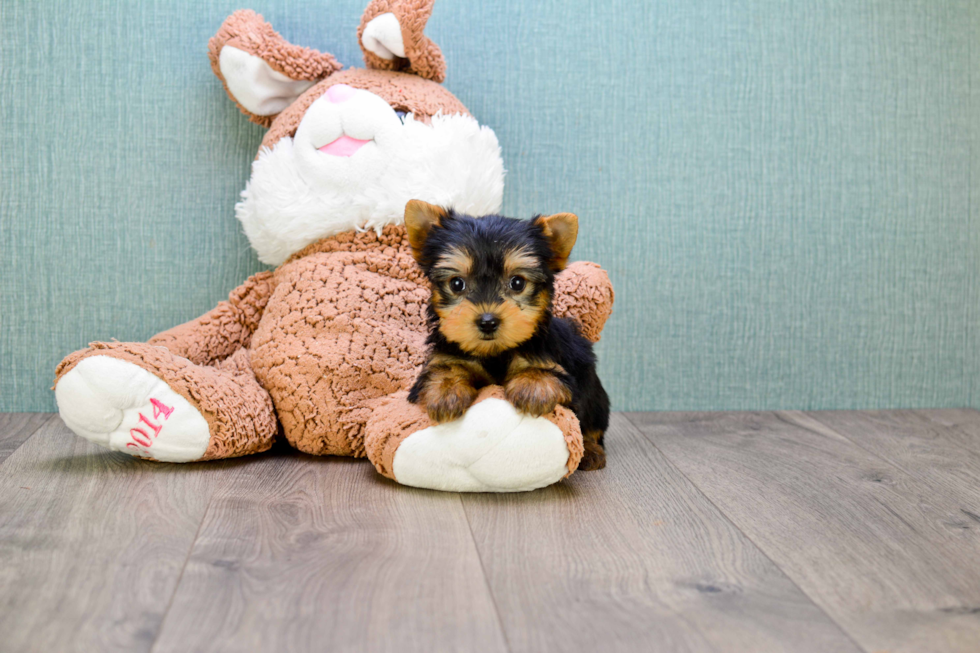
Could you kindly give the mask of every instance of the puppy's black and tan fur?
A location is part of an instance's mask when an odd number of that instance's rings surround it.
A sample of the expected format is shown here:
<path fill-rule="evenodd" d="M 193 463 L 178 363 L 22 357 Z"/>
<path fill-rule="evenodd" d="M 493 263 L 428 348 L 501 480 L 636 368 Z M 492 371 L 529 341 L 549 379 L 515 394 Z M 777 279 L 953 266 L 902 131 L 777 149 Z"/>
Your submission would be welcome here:
<path fill-rule="evenodd" d="M 413 254 L 432 285 L 432 296 L 428 311 L 431 354 L 408 398 L 424 407 L 436 423 L 459 418 L 474 401 L 480 388 L 492 384 L 503 385 L 507 399 L 520 411 L 537 417 L 551 412 L 557 404 L 568 406 L 579 417 L 586 451 L 579 469 L 597 469 L 605 466 L 603 440 L 609 417 L 609 401 L 597 375 L 592 344 L 580 334 L 576 321 L 551 316 L 555 274 L 564 268 L 577 236 L 577 216 L 567 213 L 538 217 L 529 222 L 495 215 L 474 218 L 412 199 L 406 207 L 405 221 Z"/>

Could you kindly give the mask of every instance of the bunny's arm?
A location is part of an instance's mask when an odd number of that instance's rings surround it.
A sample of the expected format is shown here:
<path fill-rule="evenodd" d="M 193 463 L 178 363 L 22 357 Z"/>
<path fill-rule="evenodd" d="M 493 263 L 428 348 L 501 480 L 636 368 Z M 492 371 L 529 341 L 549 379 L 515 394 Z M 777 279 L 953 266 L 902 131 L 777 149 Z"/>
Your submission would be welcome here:
<path fill-rule="evenodd" d="M 248 346 L 274 288 L 273 272 L 265 271 L 252 276 L 244 283 L 229 294 L 229 300 L 221 302 L 213 309 L 200 317 L 157 334 L 149 340 L 149 344 L 166 347 L 170 352 L 188 359 L 196 364 L 207 365 L 223 360 L 238 350 Z"/>
<path fill-rule="evenodd" d="M 598 264 L 582 261 L 571 264 L 555 278 L 554 314 L 558 317 L 568 317 L 576 319 L 582 325 L 582 334 L 592 342 L 598 341 L 603 327 L 612 311 L 614 296 L 612 285 L 607 273 Z"/>

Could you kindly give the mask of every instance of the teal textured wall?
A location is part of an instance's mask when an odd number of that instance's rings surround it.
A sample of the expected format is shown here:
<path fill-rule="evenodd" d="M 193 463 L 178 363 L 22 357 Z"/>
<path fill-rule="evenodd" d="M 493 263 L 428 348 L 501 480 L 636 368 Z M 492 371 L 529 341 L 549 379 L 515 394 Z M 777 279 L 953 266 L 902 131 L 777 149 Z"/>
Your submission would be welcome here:
<path fill-rule="evenodd" d="M 450 67 L 446 84 L 501 140 L 508 172 L 504 209 L 514 215 L 570 210 L 580 214 L 583 226 L 576 257 L 601 262 L 617 288 L 617 308 L 599 347 L 602 374 L 617 409 L 757 409 L 980 405 L 980 220 L 972 196 L 978 182 L 980 4 L 973 0 L 658 0 L 438 1 L 427 32 L 443 49 Z M 99 1 L 5 0 L 0 5 L 0 256 L 0 410 L 53 410 L 52 369 L 62 356 L 94 339 L 140 340 L 208 309 L 259 267 L 234 218 L 233 207 L 262 134 L 225 97 L 206 60 L 206 42 L 227 14 L 244 4 L 261 11 L 288 40 L 332 52 L 346 64 L 362 63 L 354 32 L 366 0 Z"/>

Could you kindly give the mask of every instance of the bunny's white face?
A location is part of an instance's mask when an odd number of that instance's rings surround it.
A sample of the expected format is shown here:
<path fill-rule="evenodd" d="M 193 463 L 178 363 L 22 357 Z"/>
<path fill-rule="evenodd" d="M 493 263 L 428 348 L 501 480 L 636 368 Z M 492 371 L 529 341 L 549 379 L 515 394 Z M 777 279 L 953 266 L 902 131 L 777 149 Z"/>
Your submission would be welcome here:
<path fill-rule="evenodd" d="M 340 84 L 333 86 L 310 106 L 292 138 L 281 138 L 271 149 L 264 149 L 253 164 L 252 176 L 235 211 L 262 263 L 279 265 L 292 254 L 316 240 L 354 229 L 377 229 L 403 220 L 405 204 L 414 197 L 477 215 L 500 210 L 504 173 L 497 136 L 468 115 L 433 116 L 428 124 L 392 108 L 385 100 L 370 92 Z"/>

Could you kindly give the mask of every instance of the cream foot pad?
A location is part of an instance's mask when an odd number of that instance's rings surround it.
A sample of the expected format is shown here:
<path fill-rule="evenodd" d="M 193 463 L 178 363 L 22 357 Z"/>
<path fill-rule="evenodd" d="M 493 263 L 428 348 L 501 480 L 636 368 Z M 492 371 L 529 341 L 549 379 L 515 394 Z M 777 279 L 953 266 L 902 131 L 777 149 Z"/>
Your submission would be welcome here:
<path fill-rule="evenodd" d="M 168 462 L 187 462 L 201 459 L 210 441 L 209 427 L 205 419 L 190 403 L 153 374 L 134 364 L 106 356 L 93 356 L 83 360 L 58 381 L 55 392 L 60 414 L 66 425 L 76 434 L 102 446 L 133 455 Z"/>
<path fill-rule="evenodd" d="M 569 452 L 563 435 L 558 426 L 544 418 L 534 418 L 518 413 L 510 403 L 501 399 L 491 398 L 477 403 L 459 420 L 426 428 L 406 438 L 400 445 L 393 459 L 392 472 L 398 482 L 406 485 L 448 491 L 497 492 L 527 491 L 555 483 L 566 475 Z"/>

